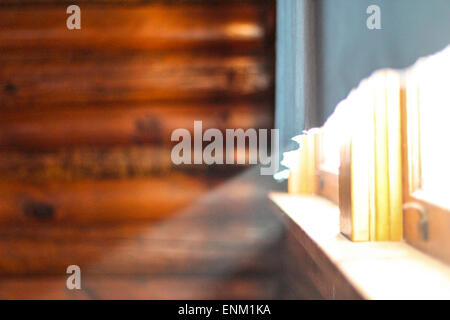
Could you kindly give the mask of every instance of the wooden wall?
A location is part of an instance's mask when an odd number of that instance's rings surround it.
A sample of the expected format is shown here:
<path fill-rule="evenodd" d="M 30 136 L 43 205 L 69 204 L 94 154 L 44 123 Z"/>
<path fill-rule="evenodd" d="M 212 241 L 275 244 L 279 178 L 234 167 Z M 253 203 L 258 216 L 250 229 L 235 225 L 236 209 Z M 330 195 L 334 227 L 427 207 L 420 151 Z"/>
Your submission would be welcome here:
<path fill-rule="evenodd" d="M 67 30 L 66 25 L 66 9 L 73 1 L 57 0 L 4 0 L 0 5 L 0 244 L 7 253 L 0 261 L 0 276 L 43 274 L 50 276 L 64 274 L 63 265 L 76 257 L 91 257 L 111 248 L 112 241 L 105 243 L 91 237 L 72 243 L 71 237 L 80 237 L 89 230 L 88 234 L 106 234 L 106 239 L 131 239 L 140 232 L 130 226 L 153 227 L 176 215 L 218 185 L 241 170 L 241 166 L 174 166 L 170 160 L 171 132 L 177 128 L 193 129 L 193 120 L 203 120 L 203 128 L 273 128 L 274 1 L 215 1 L 188 0 L 178 1 L 110 0 L 76 1 L 81 8 L 81 30 Z M 148 252 L 150 261 L 162 261 L 172 254 L 167 243 L 159 249 L 158 242 L 151 241 L 134 248 L 136 257 L 142 252 Z M 144 268 L 146 263 L 132 258 L 127 266 L 138 264 Z M 177 259 L 181 275 L 187 272 Z M 0 289 L 0 296 L 14 297 Z M 199 265 L 209 255 L 201 254 Z M 154 255 L 154 251 L 162 250 L 163 255 Z"/>
<path fill-rule="evenodd" d="M 66 1 L 34 0 L 2 1 L 0 15 L 0 188 L 4 205 L 0 207 L 0 221 L 11 222 L 27 219 L 25 207 L 34 207 L 30 203 L 45 203 L 52 208 L 54 219 L 67 220 L 68 215 L 80 222 L 83 215 L 91 216 L 89 207 L 96 212 L 106 205 L 89 194 L 111 192 L 120 207 L 127 197 L 132 201 L 132 189 L 159 190 L 153 194 L 161 202 L 189 186 L 190 191 L 180 198 L 180 205 L 202 193 L 215 179 L 200 179 L 191 173 L 205 172 L 209 175 L 218 172 L 225 175 L 236 170 L 213 170 L 205 167 L 175 168 L 170 161 L 171 133 L 176 128 L 192 129 L 194 120 L 203 120 L 203 128 L 271 128 L 273 120 L 273 3 L 269 1 L 256 2 L 218 1 L 80 1 L 82 30 L 68 30 L 66 26 Z M 152 214 L 146 209 L 153 204 L 151 196 L 148 202 L 136 207 L 135 215 L 140 217 L 161 216 L 177 207 L 171 200 L 167 211 L 163 204 L 158 213 Z M 108 221 L 121 215 L 117 212 L 101 216 Z M 69 207 L 81 213 L 71 215 Z"/>

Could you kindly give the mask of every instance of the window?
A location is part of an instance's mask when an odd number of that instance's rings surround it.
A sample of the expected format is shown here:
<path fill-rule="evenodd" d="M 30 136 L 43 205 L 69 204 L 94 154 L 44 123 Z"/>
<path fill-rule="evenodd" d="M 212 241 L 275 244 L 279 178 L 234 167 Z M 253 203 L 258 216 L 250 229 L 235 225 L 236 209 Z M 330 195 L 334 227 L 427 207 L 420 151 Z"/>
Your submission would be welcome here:
<path fill-rule="evenodd" d="M 390 70 L 381 70 L 364 80 L 339 105 L 323 127 L 309 131 L 300 138 L 301 145 L 297 171 L 292 172 L 291 179 L 299 185 L 308 186 L 295 190 L 300 193 L 315 193 L 339 203 L 341 215 L 341 232 L 353 241 L 398 241 L 404 238 L 412 245 L 450 263 L 450 199 L 447 194 L 450 181 L 450 152 L 446 145 L 446 140 L 450 135 L 450 96 L 447 88 L 450 81 L 450 74 L 444 72 L 450 65 L 450 47 L 440 53 L 421 60 L 405 72 Z"/>
<path fill-rule="evenodd" d="M 448 195 L 448 185 L 450 181 L 450 152 L 446 145 L 446 140 L 450 135 L 449 117 L 450 113 L 450 96 L 448 90 L 450 76 L 446 71 L 450 65 L 450 48 L 431 57 L 421 60 L 405 74 L 405 88 L 402 95 L 403 109 L 402 107 L 404 156 L 403 171 L 405 186 L 404 193 L 405 203 L 404 228 L 405 238 L 409 243 L 450 263 L 450 203 Z"/>
<path fill-rule="evenodd" d="M 346 126 L 346 137 L 342 139 L 341 150 L 341 163 L 339 175 L 339 194 L 341 214 L 341 232 L 354 241 L 397 241 L 402 239 L 402 194 L 400 120 L 400 76 L 397 72 L 390 70 L 383 70 L 375 73 L 352 91 L 345 101 L 346 105 L 346 117 L 341 122 L 341 127 Z"/>
<path fill-rule="evenodd" d="M 298 169 L 294 172 L 292 181 L 296 181 L 296 185 L 308 185 L 311 178 L 311 159 L 312 149 L 316 150 L 316 163 L 315 168 L 318 178 L 314 188 L 296 188 L 297 193 L 316 193 L 339 204 L 341 212 L 341 232 L 353 241 L 397 241 L 402 239 L 402 187 L 400 121 L 400 76 L 396 71 L 384 70 L 376 73 L 366 80 L 336 107 L 335 111 L 322 128 L 309 131 L 307 135 L 302 136 Z"/>

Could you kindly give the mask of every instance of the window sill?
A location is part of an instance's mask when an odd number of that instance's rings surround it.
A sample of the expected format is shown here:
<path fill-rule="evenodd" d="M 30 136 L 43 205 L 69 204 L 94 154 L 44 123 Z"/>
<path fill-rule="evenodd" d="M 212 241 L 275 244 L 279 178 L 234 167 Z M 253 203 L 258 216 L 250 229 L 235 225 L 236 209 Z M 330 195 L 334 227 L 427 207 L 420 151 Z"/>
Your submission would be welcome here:
<path fill-rule="evenodd" d="M 339 233 L 339 210 L 337 206 L 322 198 L 315 196 L 294 196 L 282 193 L 272 193 L 268 197 L 281 209 L 280 214 L 288 229 L 318 267 L 323 276 L 317 277 L 318 270 L 312 270 L 316 275 L 312 280 L 321 294 L 326 298 L 401 299 L 450 299 L 450 266 L 428 256 L 415 249 L 404 242 L 352 242 Z M 323 282 L 323 278 L 330 279 L 331 285 Z M 340 288 L 343 284 L 349 288 L 344 289 Z M 346 294 L 340 294 L 342 289 Z"/>

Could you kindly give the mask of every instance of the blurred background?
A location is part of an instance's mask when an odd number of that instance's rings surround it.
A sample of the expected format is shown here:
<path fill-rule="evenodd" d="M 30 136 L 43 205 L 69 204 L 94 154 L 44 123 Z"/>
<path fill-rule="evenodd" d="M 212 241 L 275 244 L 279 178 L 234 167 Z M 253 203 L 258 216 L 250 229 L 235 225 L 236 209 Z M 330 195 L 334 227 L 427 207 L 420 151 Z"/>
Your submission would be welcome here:
<path fill-rule="evenodd" d="M 112 299 L 205 298 L 273 298 L 279 296 L 280 284 L 277 260 L 271 256 L 282 229 L 270 214 L 265 214 L 264 183 L 251 181 L 243 175 L 234 179 L 247 166 L 174 166 L 170 158 L 172 131 L 178 128 L 193 129 L 194 120 L 203 120 L 203 130 L 210 128 L 273 128 L 274 106 L 275 3 L 271 0 L 237 1 L 167 0 L 163 1 L 114 0 L 76 1 L 81 10 L 81 30 L 68 30 L 66 9 L 73 1 L 55 0 L 3 0 L 0 4 L 0 253 L 0 298 Z M 82 274 L 82 290 L 66 290 L 66 267 L 78 264 Z"/>
<path fill-rule="evenodd" d="M 0 299 L 242 299 L 317 298 L 321 297 L 301 271 L 306 266 L 317 275 L 315 262 L 291 247 L 297 244 L 284 229 L 267 197 L 268 190 L 285 189 L 285 185 L 259 173 L 259 169 L 243 165 L 174 165 L 171 160 L 171 133 L 178 127 L 193 131 L 194 120 L 202 120 L 203 129 L 280 129 L 280 149 L 285 152 L 298 146 L 290 140 L 304 129 L 322 125 L 338 103 L 363 79 L 379 68 L 407 68 L 419 58 L 440 51 L 450 43 L 449 0 L 341 0 L 76 0 L 81 10 L 81 30 L 68 30 L 67 25 L 69 0 L 0 0 Z M 66 268 L 77 264 L 82 270 L 81 290 L 68 290 Z M 367 7 L 376 3 L 381 9 L 381 30 L 367 29 Z M 234 149 L 233 156 L 251 151 Z"/>

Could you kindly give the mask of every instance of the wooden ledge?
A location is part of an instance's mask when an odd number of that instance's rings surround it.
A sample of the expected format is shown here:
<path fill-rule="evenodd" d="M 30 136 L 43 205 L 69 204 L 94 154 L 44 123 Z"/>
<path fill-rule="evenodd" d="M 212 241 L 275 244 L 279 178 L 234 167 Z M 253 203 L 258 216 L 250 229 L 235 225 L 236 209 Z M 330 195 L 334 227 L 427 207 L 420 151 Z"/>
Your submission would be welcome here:
<path fill-rule="evenodd" d="M 294 196 L 283 193 L 272 193 L 268 196 L 281 210 L 281 215 L 289 230 L 315 264 L 312 273 L 306 271 L 319 291 L 326 298 L 377 299 L 450 299 L 450 266 L 428 256 L 415 249 L 403 242 L 351 242 L 339 233 L 339 210 L 337 206 L 322 198 L 315 196 Z"/>

